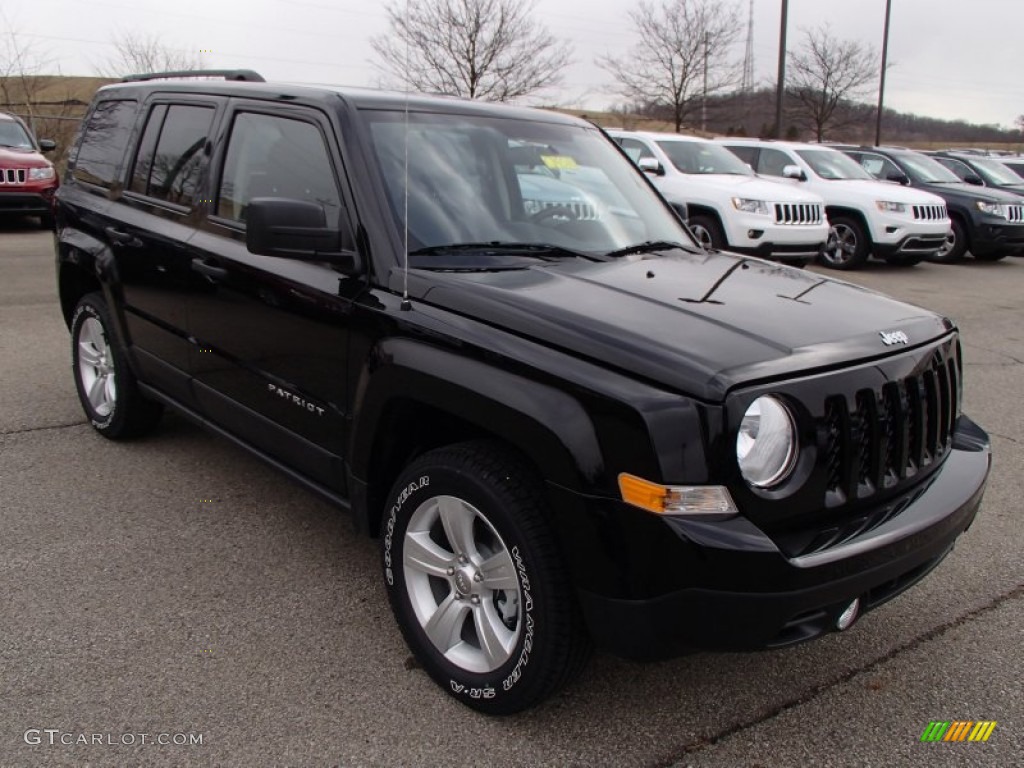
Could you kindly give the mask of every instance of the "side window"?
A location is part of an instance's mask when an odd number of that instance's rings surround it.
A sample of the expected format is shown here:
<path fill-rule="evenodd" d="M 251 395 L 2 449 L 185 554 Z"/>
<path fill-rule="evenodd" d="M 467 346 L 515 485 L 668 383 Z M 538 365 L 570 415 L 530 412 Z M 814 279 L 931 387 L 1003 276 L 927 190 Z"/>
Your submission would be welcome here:
<path fill-rule="evenodd" d="M 299 120 L 243 111 L 234 118 L 219 188 L 216 211 L 218 216 L 244 222 L 246 205 L 255 197 L 282 197 L 317 203 L 324 207 L 327 222 L 337 221 L 341 207 L 340 196 L 332 171 L 332 163 L 321 132 L 314 124 Z"/>
<path fill-rule="evenodd" d="M 939 157 L 933 158 L 953 172 L 961 179 L 965 179 L 970 175 L 974 175 L 969 166 L 962 162 L 951 158 Z"/>
<path fill-rule="evenodd" d="M 635 139 L 626 138 L 622 138 L 617 140 L 622 148 L 634 163 L 638 163 L 640 159 L 648 158 L 655 159 L 655 156 L 647 146 L 642 142 Z"/>
<path fill-rule="evenodd" d="M 728 150 L 738 157 L 752 169 L 755 168 L 757 155 L 757 147 L 734 145 L 732 146 L 726 146 Z"/>
<path fill-rule="evenodd" d="M 125 150 L 130 142 L 130 135 L 135 119 L 137 102 L 128 100 L 102 101 L 97 105 L 84 129 L 82 139 L 74 162 L 73 179 L 108 188 L 112 187 L 116 181 Z"/>
<path fill-rule="evenodd" d="M 157 105 L 151 112 L 143 134 L 130 185 L 131 190 L 154 198 L 181 205 L 191 205 L 197 189 L 205 147 L 216 111 L 212 107 L 183 105 Z"/>
<path fill-rule="evenodd" d="M 796 165 L 795 161 L 783 151 L 769 148 L 761 148 L 758 161 L 757 172 L 761 174 L 780 177 L 783 177 L 783 169 L 788 165 Z"/>
<path fill-rule="evenodd" d="M 857 156 L 851 154 L 861 165 L 865 170 L 877 179 L 886 180 L 892 175 L 901 174 L 900 169 L 891 161 L 883 156 L 872 154 L 865 154 Z"/>

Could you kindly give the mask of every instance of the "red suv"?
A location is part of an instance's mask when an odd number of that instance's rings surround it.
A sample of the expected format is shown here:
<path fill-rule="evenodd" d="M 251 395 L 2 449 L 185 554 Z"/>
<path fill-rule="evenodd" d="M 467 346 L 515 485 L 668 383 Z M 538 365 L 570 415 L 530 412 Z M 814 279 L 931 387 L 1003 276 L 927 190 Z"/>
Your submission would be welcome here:
<path fill-rule="evenodd" d="M 0 216 L 11 215 L 37 215 L 43 228 L 52 228 L 54 224 L 53 213 L 54 194 L 59 185 L 59 179 L 52 163 L 42 156 L 41 152 L 48 152 L 56 147 L 55 141 L 47 140 L 37 141 L 23 121 L 17 117 L 6 113 L 0 113 Z"/>

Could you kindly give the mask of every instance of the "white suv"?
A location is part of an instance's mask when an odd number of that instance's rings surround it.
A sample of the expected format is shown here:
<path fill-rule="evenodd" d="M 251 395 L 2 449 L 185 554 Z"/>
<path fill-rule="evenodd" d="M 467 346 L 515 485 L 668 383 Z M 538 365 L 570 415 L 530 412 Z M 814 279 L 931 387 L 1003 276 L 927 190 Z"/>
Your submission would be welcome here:
<path fill-rule="evenodd" d="M 826 245 L 829 229 L 824 213 L 824 202 L 820 196 L 756 177 L 753 171 L 720 146 L 706 139 L 669 134 L 610 130 L 609 134 L 640 167 L 652 176 L 653 183 L 670 203 L 684 203 L 688 206 L 690 228 L 703 246 L 804 263 L 815 259 Z"/>
<path fill-rule="evenodd" d="M 870 255 L 898 264 L 915 264 L 941 249 L 950 230 L 950 222 L 944 200 L 930 193 L 875 179 L 857 163 L 838 150 L 815 144 L 728 138 L 717 140 L 761 175 L 785 180 L 819 194 L 824 198 L 831 231 L 828 245 L 821 258 L 823 265 L 837 269 L 853 269 L 864 263 Z"/>

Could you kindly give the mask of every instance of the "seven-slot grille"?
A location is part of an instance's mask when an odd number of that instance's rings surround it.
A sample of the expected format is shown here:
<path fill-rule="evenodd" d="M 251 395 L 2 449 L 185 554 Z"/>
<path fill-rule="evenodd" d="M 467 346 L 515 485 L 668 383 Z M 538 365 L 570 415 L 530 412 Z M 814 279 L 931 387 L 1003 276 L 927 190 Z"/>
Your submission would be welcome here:
<path fill-rule="evenodd" d="M 15 169 L 4 169 L 0 168 L 0 185 L 7 184 L 24 184 L 26 181 L 28 170 L 23 168 Z"/>
<path fill-rule="evenodd" d="M 775 223 L 787 225 L 814 225 L 822 223 L 823 219 L 822 205 L 817 204 L 798 204 L 774 203 Z"/>
<path fill-rule="evenodd" d="M 1020 205 L 1009 205 L 1007 208 L 1007 217 L 1010 222 L 1017 223 L 1024 223 L 1024 206 Z"/>
<path fill-rule="evenodd" d="M 901 380 L 887 382 L 878 389 L 864 389 L 857 392 L 852 401 L 844 396 L 830 396 L 825 403 L 825 458 L 828 477 L 826 506 L 837 506 L 846 502 L 865 498 L 896 485 L 943 458 L 950 448 L 959 403 L 960 371 L 956 355 L 945 356 L 941 350 L 934 353 L 922 372 Z"/>
<path fill-rule="evenodd" d="M 947 210 L 945 205 L 941 204 L 930 204 L 926 205 L 913 205 L 912 210 L 914 219 L 919 220 L 927 220 L 931 221 L 940 220 L 947 218 Z"/>

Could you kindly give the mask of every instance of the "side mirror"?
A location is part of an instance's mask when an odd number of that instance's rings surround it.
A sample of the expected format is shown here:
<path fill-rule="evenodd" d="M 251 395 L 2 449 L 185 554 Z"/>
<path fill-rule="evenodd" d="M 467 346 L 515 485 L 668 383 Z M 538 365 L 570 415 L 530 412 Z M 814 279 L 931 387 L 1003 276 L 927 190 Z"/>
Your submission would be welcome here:
<path fill-rule="evenodd" d="M 359 260 L 347 229 L 333 229 L 326 226 L 326 217 L 323 207 L 315 203 L 285 198 L 266 197 L 251 200 L 245 210 L 247 250 L 255 254 L 304 261 L 323 261 L 336 264 L 346 272 L 356 272 L 360 267 Z"/>
<path fill-rule="evenodd" d="M 806 181 L 807 177 L 805 173 L 798 165 L 791 164 L 783 167 L 782 172 L 783 178 L 795 179 L 801 181 Z"/>
<path fill-rule="evenodd" d="M 650 157 L 639 158 L 638 167 L 644 172 L 658 176 L 662 176 L 665 174 L 665 170 L 661 163 L 656 158 Z"/>
<path fill-rule="evenodd" d="M 45 152 L 53 151 L 57 146 L 55 141 L 48 139 L 40 139 L 38 143 L 42 151 Z"/>
<path fill-rule="evenodd" d="M 902 185 L 906 185 L 910 184 L 910 180 L 906 173 L 898 171 L 887 173 L 886 180 L 896 182 Z"/>
<path fill-rule="evenodd" d="M 981 177 L 975 174 L 968 174 L 964 176 L 963 180 L 965 183 L 977 186 L 984 186 L 984 183 Z"/>

